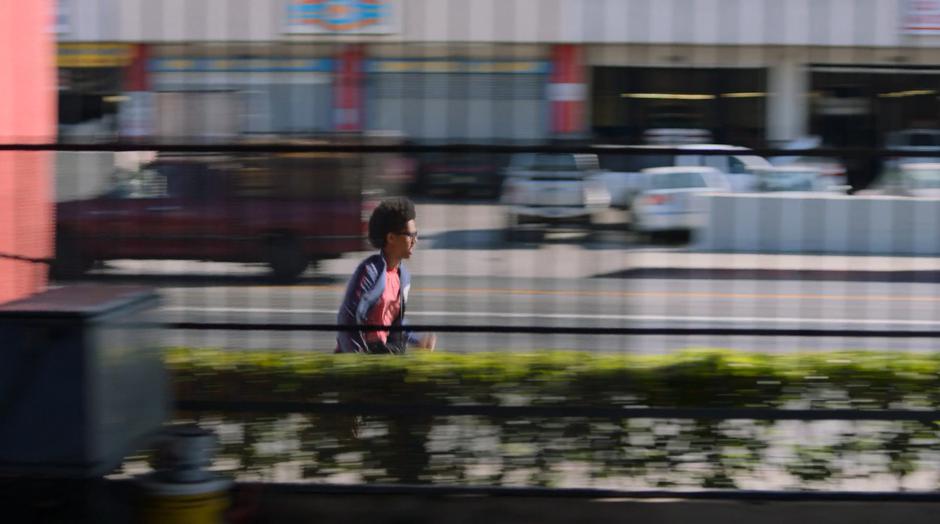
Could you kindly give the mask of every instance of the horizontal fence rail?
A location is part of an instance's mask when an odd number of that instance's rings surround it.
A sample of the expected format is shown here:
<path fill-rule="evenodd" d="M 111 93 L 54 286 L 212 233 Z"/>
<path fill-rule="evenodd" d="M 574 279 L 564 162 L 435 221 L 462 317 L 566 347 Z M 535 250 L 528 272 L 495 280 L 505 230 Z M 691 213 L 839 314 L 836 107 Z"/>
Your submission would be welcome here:
<path fill-rule="evenodd" d="M 834 337 L 857 338 L 940 338 L 940 331 L 930 330 L 895 330 L 799 329 L 745 328 L 679 328 L 665 327 L 643 328 L 615 328 L 555 326 L 455 325 L 427 325 L 391 326 L 372 325 L 350 326 L 327 324 L 220 322 L 172 322 L 156 325 L 170 329 L 191 330 L 272 331 L 297 332 L 312 332 L 335 331 L 349 332 L 366 331 L 469 333 L 563 334 L 656 336 L 665 335 L 691 336 L 772 337 Z"/>
<path fill-rule="evenodd" d="M 545 497 L 573 499 L 618 500 L 622 501 L 637 500 L 695 500 L 775 502 L 876 502 L 933 503 L 940 502 L 940 492 L 840 491 L 807 491 L 743 490 L 684 490 L 680 491 L 660 490 L 624 490 L 589 488 L 513 487 L 491 486 L 436 486 L 397 484 L 360 484 L 356 485 L 311 483 L 285 484 L 275 485 L 260 483 L 253 485 L 260 489 L 304 494 L 347 495 L 391 495 L 473 497 Z M 247 486 L 253 483 L 242 483 Z"/>
<path fill-rule="evenodd" d="M 526 145 L 476 143 L 420 144 L 382 144 L 356 143 L 354 139 L 349 143 L 235 143 L 166 142 L 18 143 L 0 143 L 0 151 L 19 151 L 30 152 L 49 151 L 72 152 L 123 152 L 146 151 L 176 153 L 332 153 L 567 153 L 641 155 L 662 154 L 691 154 L 707 156 L 727 156 L 734 150 L 720 149 L 694 149 L 665 146 L 639 146 L 589 142 L 545 143 Z M 872 158 L 897 156 L 921 158 L 937 158 L 937 150 L 916 150 L 881 148 L 837 147 L 823 147 L 808 149 L 751 148 L 735 151 L 742 153 L 769 157 L 782 156 L 836 157 L 849 158 Z"/>
<path fill-rule="evenodd" d="M 506 406 L 484 405 L 423 405 L 407 404 L 294 402 L 220 401 L 179 400 L 174 404 L 179 411 L 239 413 L 304 413 L 393 416 L 479 416 L 499 418 L 579 418 L 628 419 L 686 419 L 709 420 L 818 421 L 836 420 L 847 421 L 914 421 L 932 424 L 940 423 L 940 411 L 933 410 L 871 409 L 825 409 L 719 408 L 630 408 L 587 406 Z"/>

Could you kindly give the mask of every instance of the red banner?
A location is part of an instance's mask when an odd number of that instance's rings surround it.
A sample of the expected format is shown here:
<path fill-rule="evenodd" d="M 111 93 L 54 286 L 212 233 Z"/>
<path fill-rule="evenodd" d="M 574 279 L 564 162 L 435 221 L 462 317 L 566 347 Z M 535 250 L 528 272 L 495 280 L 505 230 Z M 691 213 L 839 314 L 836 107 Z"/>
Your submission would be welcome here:
<path fill-rule="evenodd" d="M 580 134 L 585 130 L 584 113 L 585 96 L 584 69 L 582 50 L 579 46 L 571 44 L 560 44 L 553 47 L 552 52 L 552 72 L 548 96 L 551 102 L 552 112 L 552 131 L 558 135 L 569 135 Z"/>
<path fill-rule="evenodd" d="M 337 57 L 337 64 L 335 88 L 335 126 L 337 131 L 353 132 L 362 130 L 363 122 L 362 83 L 364 79 L 363 66 L 364 68 L 363 50 L 361 45 L 352 44 L 344 47 Z"/>

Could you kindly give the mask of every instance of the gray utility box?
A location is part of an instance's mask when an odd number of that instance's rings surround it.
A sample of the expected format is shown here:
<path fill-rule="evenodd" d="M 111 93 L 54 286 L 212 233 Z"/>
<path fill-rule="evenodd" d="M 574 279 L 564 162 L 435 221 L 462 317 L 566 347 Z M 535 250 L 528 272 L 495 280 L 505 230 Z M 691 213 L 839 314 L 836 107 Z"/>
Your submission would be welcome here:
<path fill-rule="evenodd" d="M 29 298 L 0 305 L 0 474 L 83 478 L 104 475 L 118 467 L 126 455 L 146 444 L 149 437 L 160 430 L 169 413 L 169 393 L 156 320 L 158 297 L 153 291 L 143 287 L 92 285 L 77 285 L 50 290 Z"/>

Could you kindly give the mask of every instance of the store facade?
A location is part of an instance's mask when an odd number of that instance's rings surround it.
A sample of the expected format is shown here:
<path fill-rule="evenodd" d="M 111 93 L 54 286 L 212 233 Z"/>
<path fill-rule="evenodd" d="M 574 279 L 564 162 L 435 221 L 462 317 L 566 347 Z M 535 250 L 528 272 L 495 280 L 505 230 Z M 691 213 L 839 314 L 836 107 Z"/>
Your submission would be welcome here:
<path fill-rule="evenodd" d="M 930 24 L 940 2 L 897 0 L 629 0 L 213 0 L 186 7 L 180 3 L 106 0 L 71 0 L 73 17 L 59 36 L 60 46 L 119 44 L 148 47 L 146 92 L 154 93 L 149 102 L 126 102 L 119 110 L 138 116 L 134 134 L 226 136 L 248 134 L 296 135 L 341 132 L 392 132 L 419 141 L 537 141 L 556 138 L 591 138 L 630 143 L 644 140 L 646 131 L 673 127 L 702 129 L 715 141 L 753 146 L 782 144 L 813 133 L 834 145 L 877 145 L 892 130 L 939 126 L 935 64 L 940 63 L 940 30 Z M 114 24 L 95 23 L 92 13 L 110 8 Z M 140 24 L 141 17 L 162 20 L 160 24 Z"/>

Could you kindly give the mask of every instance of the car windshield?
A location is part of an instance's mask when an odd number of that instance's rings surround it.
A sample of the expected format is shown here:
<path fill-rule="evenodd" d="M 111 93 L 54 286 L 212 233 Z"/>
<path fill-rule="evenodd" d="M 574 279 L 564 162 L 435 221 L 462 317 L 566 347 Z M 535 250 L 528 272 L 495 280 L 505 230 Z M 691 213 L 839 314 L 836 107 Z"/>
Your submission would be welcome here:
<path fill-rule="evenodd" d="M 770 167 L 771 165 L 769 161 L 763 157 L 751 155 L 745 155 L 736 157 L 741 161 L 745 169 L 749 171 L 762 168 Z"/>
<path fill-rule="evenodd" d="M 695 188 L 703 188 L 708 186 L 702 174 L 694 172 L 675 172 L 671 173 L 656 174 L 652 178 L 651 187 L 655 189 L 672 189 Z"/>
<path fill-rule="evenodd" d="M 814 189 L 815 173 L 811 172 L 801 171 L 776 170 L 764 172 L 759 174 L 758 186 L 761 191 L 810 191 Z"/>
<path fill-rule="evenodd" d="M 644 169 L 659 167 L 666 167 L 675 165 L 675 155 L 649 154 L 636 155 L 628 154 L 602 154 L 600 157 L 600 163 L 602 168 L 610 171 L 619 172 L 638 172 Z"/>
<path fill-rule="evenodd" d="M 574 155 L 562 154 L 548 154 L 541 153 L 537 154 L 527 154 L 519 155 L 513 159 L 513 166 L 522 169 L 537 171 L 574 171 L 579 170 L 579 166 L 575 159 Z"/>
<path fill-rule="evenodd" d="M 312 199 L 327 200 L 358 198 L 364 190 L 380 189 L 380 183 L 375 179 L 376 174 L 370 171 L 368 176 L 364 176 L 359 172 L 361 165 L 352 155 L 325 153 L 321 154 L 280 155 L 269 157 L 247 160 L 238 169 L 234 170 L 234 196 L 241 198 L 276 198 L 294 200 Z"/>
<path fill-rule="evenodd" d="M 886 144 L 890 147 L 940 147 L 940 133 L 928 131 L 919 131 L 917 132 L 900 132 L 889 135 L 886 140 Z"/>
<path fill-rule="evenodd" d="M 940 189 L 940 167 L 936 168 L 910 169 L 906 172 L 909 185 L 912 189 Z"/>
<path fill-rule="evenodd" d="M 120 172 L 115 174 L 115 178 L 109 187 L 101 196 L 107 198 L 130 199 L 157 198 L 167 196 L 167 179 L 165 174 L 153 168 L 145 168 L 135 172 Z"/>
<path fill-rule="evenodd" d="M 490 163 L 494 163 L 495 159 L 495 155 L 483 153 L 435 153 L 425 157 L 426 163 L 430 164 L 468 166 L 484 165 Z"/>

